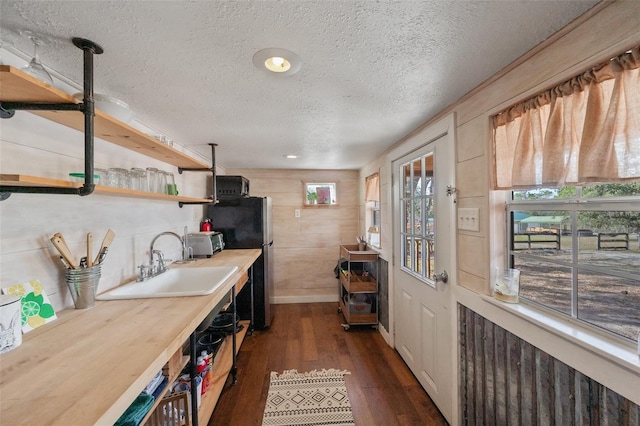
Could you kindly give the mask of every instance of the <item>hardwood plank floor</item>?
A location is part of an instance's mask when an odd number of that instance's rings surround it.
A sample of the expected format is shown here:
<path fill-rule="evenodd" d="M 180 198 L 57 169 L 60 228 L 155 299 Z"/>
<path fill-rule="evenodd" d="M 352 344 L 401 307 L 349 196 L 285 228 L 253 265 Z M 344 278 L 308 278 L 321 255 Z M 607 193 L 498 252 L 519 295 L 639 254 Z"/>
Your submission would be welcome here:
<path fill-rule="evenodd" d="M 238 425 L 242 426 L 261 425 L 268 392 L 270 372 L 296 369 L 301 372 L 325 368 L 335 368 L 348 370 L 352 373 L 344 377 L 357 426 L 383 425 L 446 425 L 446 421 L 395 350 L 389 347 L 377 331 L 369 327 L 352 327 L 346 333 L 340 325 L 344 321 L 342 315 L 337 313 L 337 303 L 275 305 L 272 325 L 267 331 L 258 331 L 245 339 L 238 357 L 238 383 L 234 386 L 228 381 L 208 426 Z"/>

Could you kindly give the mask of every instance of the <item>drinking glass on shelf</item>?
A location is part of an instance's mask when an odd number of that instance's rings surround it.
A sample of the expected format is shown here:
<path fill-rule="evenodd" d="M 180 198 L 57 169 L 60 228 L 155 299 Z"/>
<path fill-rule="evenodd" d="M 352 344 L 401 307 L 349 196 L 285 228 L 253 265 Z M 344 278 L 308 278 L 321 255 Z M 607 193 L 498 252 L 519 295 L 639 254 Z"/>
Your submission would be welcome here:
<path fill-rule="evenodd" d="M 165 174 L 167 183 L 166 184 L 166 193 L 170 195 L 178 195 L 178 192 L 177 187 L 175 181 L 175 177 L 173 173 L 168 172 L 164 172 Z"/>
<path fill-rule="evenodd" d="M 163 194 L 167 194 L 167 172 L 160 170 L 158 172 L 158 188 L 157 192 Z"/>
<path fill-rule="evenodd" d="M 32 60 L 21 70 L 50 85 L 53 85 L 53 80 L 51 76 L 44 67 L 40 61 L 38 53 L 38 48 L 49 43 L 48 39 L 43 35 L 27 30 L 21 31 L 22 36 L 29 39 L 34 44 L 34 54 Z"/>
<path fill-rule="evenodd" d="M 127 177 L 128 170 L 121 168 L 110 168 L 108 171 L 108 176 L 109 186 L 119 188 L 128 189 L 128 175 Z"/>
<path fill-rule="evenodd" d="M 129 188 L 133 190 L 142 191 L 147 191 L 147 174 L 145 170 L 141 168 L 132 168 L 129 172 L 130 181 L 129 184 Z"/>
<path fill-rule="evenodd" d="M 99 180 L 95 183 L 97 184 L 107 186 L 109 185 L 108 178 L 108 171 L 107 169 L 99 168 L 94 168 L 94 175 L 97 175 Z"/>
<path fill-rule="evenodd" d="M 159 192 L 159 170 L 156 168 L 147 167 L 146 170 L 147 182 L 148 188 L 147 188 L 149 192 Z"/>

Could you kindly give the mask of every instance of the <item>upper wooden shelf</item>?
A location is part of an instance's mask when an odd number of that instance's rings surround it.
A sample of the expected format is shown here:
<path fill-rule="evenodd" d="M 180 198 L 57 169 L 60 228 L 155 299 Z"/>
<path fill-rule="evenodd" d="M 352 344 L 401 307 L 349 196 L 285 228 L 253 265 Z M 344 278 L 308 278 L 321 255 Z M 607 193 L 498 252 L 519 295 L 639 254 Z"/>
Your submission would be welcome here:
<path fill-rule="evenodd" d="M 97 109 L 95 109 L 95 136 L 120 146 L 175 166 L 186 168 L 210 168 L 211 166 L 197 160 L 151 137 Z M 80 103 L 73 97 L 58 89 L 40 81 L 29 75 L 11 66 L 5 65 L 0 65 L 0 101 L 62 103 Z M 30 111 L 30 112 L 79 131 L 84 132 L 84 115 L 77 111 Z"/>
<path fill-rule="evenodd" d="M 109 195 L 113 196 L 139 198 L 178 202 L 189 203 L 211 203 L 211 199 L 180 196 L 149 192 L 125 189 L 106 186 L 96 185 L 93 194 Z M 36 186 L 66 188 L 79 188 L 83 184 L 62 180 L 45 178 L 41 177 L 24 175 L 10 174 L 0 174 L 0 185 L 15 186 Z"/>

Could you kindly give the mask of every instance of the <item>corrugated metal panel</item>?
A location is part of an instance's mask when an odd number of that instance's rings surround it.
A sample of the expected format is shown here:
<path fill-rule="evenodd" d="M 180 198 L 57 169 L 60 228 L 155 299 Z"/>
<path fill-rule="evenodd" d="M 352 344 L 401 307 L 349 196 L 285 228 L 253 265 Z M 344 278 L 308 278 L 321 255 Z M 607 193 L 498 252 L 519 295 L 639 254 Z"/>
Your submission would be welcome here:
<path fill-rule="evenodd" d="M 640 407 L 514 335 L 497 326 L 464 306 L 458 305 L 460 349 L 460 391 L 462 424 L 471 425 L 541 425 L 640 426 Z"/>

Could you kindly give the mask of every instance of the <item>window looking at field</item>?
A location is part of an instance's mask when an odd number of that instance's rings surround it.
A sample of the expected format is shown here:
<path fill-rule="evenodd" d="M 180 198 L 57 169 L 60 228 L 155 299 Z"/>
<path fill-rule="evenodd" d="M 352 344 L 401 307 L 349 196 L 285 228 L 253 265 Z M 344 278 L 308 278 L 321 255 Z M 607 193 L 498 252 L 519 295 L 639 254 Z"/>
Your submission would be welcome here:
<path fill-rule="evenodd" d="M 560 189 L 546 188 L 524 191 L 514 191 L 512 199 L 507 205 L 509 233 L 509 266 L 521 270 L 520 296 L 527 300 L 634 341 L 640 330 L 640 183 L 629 183 L 568 187 Z"/>

